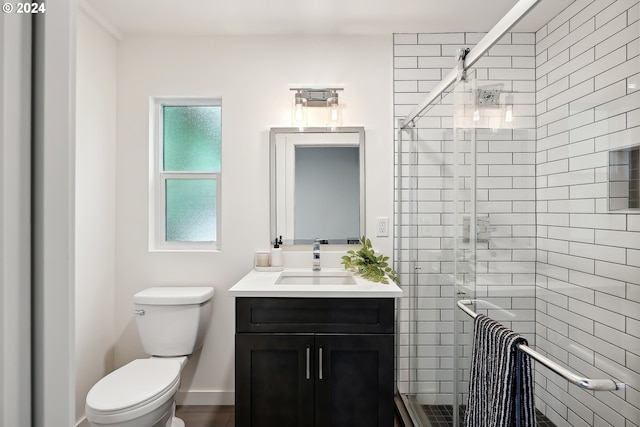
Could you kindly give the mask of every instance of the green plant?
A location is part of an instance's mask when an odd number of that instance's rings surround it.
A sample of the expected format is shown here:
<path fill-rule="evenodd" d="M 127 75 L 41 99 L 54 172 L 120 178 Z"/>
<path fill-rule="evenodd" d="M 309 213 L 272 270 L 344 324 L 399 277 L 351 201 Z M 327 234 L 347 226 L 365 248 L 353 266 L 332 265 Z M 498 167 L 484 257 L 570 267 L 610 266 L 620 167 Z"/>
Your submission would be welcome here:
<path fill-rule="evenodd" d="M 342 257 L 342 263 L 346 269 L 355 269 L 357 274 L 368 280 L 378 283 L 389 284 L 388 277 L 397 284 L 400 284 L 400 281 L 395 270 L 388 266 L 389 257 L 382 255 L 376 256 L 370 240 L 366 236 L 362 236 L 361 241 L 362 247 L 357 251 L 351 250 L 347 251 L 347 255 Z"/>

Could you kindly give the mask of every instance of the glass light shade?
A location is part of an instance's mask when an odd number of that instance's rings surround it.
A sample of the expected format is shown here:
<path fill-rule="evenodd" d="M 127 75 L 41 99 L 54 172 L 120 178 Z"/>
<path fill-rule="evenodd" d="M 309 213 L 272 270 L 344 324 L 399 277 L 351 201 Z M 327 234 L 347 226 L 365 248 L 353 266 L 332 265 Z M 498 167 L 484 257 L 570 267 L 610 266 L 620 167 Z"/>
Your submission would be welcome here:
<path fill-rule="evenodd" d="M 514 97 L 511 95 L 507 95 L 505 102 L 505 115 L 504 119 L 505 123 L 510 124 L 513 122 L 513 109 Z"/>
<path fill-rule="evenodd" d="M 293 126 L 301 127 L 306 126 L 307 122 L 307 100 L 297 94 L 292 102 L 291 111 L 291 120 Z"/>
<path fill-rule="evenodd" d="M 329 98 L 327 101 L 327 126 L 334 127 L 342 125 L 342 110 L 341 106 L 338 102 L 337 97 L 335 98 Z"/>

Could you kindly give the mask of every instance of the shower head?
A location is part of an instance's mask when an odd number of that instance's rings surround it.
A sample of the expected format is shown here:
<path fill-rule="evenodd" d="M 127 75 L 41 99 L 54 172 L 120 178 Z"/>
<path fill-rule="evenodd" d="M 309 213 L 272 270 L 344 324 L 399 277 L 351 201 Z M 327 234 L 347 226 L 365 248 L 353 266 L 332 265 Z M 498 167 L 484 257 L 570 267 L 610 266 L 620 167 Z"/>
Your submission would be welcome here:
<path fill-rule="evenodd" d="M 502 84 L 486 85 L 488 86 L 478 87 L 476 93 L 476 102 L 477 106 L 484 107 L 498 107 L 500 104 L 500 95 L 505 85 L 501 83 Z"/>

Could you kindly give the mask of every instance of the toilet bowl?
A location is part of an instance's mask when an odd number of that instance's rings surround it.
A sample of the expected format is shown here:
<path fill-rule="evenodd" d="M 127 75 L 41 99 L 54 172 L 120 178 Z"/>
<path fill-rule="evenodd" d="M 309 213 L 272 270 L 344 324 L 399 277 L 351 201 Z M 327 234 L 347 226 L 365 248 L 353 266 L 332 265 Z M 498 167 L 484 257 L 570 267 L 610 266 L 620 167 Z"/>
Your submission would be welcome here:
<path fill-rule="evenodd" d="M 180 358 L 159 358 L 154 357 L 147 359 L 137 359 L 111 373 L 98 382 L 90 391 L 86 399 L 86 411 L 87 417 L 93 425 L 104 425 L 124 427 L 145 426 L 173 426 L 169 422 L 173 415 L 173 405 L 180 382 L 180 373 L 182 369 L 182 364 Z M 182 358 L 186 363 L 186 356 Z"/>
<path fill-rule="evenodd" d="M 193 288 L 151 288 L 134 295 L 134 301 L 136 309 L 138 329 L 146 352 L 155 356 L 144 359 L 137 359 L 110 373 L 95 384 L 87 395 L 85 408 L 87 420 L 91 426 L 136 427 L 184 427 L 184 423 L 175 416 L 175 397 L 180 384 L 180 374 L 187 361 L 187 355 L 201 347 L 211 308 L 211 301 L 214 291 L 211 287 Z"/>

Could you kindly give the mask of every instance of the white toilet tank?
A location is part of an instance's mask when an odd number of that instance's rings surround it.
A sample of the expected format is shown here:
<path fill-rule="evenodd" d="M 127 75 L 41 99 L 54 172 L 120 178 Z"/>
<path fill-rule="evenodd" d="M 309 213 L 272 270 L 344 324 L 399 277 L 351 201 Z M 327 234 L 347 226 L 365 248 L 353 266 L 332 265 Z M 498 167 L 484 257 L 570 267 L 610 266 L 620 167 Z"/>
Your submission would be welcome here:
<path fill-rule="evenodd" d="M 154 356 L 178 356 L 189 355 L 202 346 L 204 335 L 209 322 L 214 288 L 210 287 L 155 287 L 146 289 L 134 295 L 133 299 L 138 329 L 145 352 Z"/>

